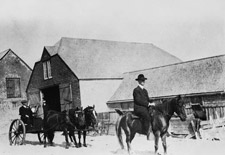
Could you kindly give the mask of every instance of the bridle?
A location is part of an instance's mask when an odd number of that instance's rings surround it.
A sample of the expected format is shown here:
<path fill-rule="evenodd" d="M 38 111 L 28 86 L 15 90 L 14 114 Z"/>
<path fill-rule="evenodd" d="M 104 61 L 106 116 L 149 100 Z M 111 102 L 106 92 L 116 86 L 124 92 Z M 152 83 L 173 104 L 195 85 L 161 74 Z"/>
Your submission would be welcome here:
<path fill-rule="evenodd" d="M 88 120 L 87 123 L 88 121 L 88 126 L 89 126 L 93 125 L 94 127 L 94 123 L 93 122 L 97 119 L 97 115 L 96 117 L 94 113 L 95 112 L 94 108 L 91 108 L 83 110 L 85 111 L 85 117 L 89 116 Z M 92 115 L 94 115 L 94 119 L 93 116 Z M 87 118 L 86 117 L 86 119 L 87 119 Z"/>

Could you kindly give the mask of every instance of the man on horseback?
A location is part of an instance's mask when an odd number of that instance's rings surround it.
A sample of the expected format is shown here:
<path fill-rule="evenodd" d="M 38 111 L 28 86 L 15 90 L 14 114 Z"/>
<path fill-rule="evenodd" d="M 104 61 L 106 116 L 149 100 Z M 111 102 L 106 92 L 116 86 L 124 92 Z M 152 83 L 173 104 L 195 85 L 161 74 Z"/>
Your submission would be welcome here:
<path fill-rule="evenodd" d="M 149 113 L 149 109 L 151 106 L 155 106 L 155 103 L 149 98 L 147 90 L 144 88 L 145 80 L 147 80 L 147 78 L 145 78 L 143 74 L 139 74 L 137 79 L 135 80 L 138 81 L 138 86 L 133 90 L 134 106 L 134 113 L 142 119 L 143 127 L 143 133 L 147 135 L 147 139 L 149 139 L 149 135 L 151 130 L 151 117 Z"/>

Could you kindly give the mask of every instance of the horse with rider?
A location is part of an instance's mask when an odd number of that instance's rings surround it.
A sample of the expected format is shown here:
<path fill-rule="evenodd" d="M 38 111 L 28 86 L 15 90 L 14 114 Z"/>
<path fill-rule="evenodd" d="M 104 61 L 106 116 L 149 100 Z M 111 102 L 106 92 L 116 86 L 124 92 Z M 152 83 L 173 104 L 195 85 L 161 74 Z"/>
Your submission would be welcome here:
<path fill-rule="evenodd" d="M 161 100 L 159 104 L 156 104 L 149 98 L 148 91 L 144 88 L 145 82 L 147 79 L 143 74 L 139 74 L 137 79 L 138 85 L 133 91 L 134 107 L 134 111 L 125 113 L 118 109 L 115 109 L 119 116 L 119 117 L 116 123 L 116 134 L 122 149 L 124 148 L 122 137 L 122 130 L 124 130 L 126 137 L 127 148 L 129 153 L 131 152 L 131 143 L 136 133 L 142 134 L 147 136 L 147 139 L 149 139 L 149 135 L 153 132 L 155 139 L 155 153 L 158 154 L 158 146 L 159 138 L 161 137 L 165 155 L 167 152 L 166 138 L 170 120 L 172 116 L 176 113 L 181 120 L 184 121 L 186 120 L 185 105 L 183 100 L 181 96 L 179 95 L 171 99 L 165 99 Z"/>

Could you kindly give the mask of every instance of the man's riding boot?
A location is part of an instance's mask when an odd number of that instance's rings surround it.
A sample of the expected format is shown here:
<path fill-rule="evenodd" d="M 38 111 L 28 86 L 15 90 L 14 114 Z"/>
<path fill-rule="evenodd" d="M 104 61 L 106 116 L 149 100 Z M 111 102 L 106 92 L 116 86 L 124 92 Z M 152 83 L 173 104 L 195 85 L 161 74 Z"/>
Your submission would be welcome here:
<path fill-rule="evenodd" d="M 147 139 L 148 138 L 150 133 L 149 129 L 150 125 L 149 121 L 145 120 L 143 122 L 143 134 L 147 135 Z"/>

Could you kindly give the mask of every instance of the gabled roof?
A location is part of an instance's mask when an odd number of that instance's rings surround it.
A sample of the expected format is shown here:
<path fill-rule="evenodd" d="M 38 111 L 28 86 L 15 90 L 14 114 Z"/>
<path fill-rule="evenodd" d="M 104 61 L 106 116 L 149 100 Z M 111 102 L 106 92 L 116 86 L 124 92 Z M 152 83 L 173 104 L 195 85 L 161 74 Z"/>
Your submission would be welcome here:
<path fill-rule="evenodd" d="M 8 49 L 2 52 L 0 52 L 0 63 L 2 59 L 3 60 L 4 57 L 9 53 L 10 53 L 10 52 L 18 58 L 29 70 L 32 70 L 28 64 L 24 61 L 22 60 L 24 59 L 22 59 L 15 53 L 10 49 Z"/>
<path fill-rule="evenodd" d="M 0 52 L 0 60 L 2 60 L 5 55 L 11 50 L 9 49 L 6 50 L 2 52 Z"/>
<path fill-rule="evenodd" d="M 132 43 L 126 42 L 108 41 L 102 40 L 84 39 L 66 38 L 62 38 L 53 46 L 47 46 L 45 47 L 51 56 L 58 54 L 76 75 L 80 79 L 108 78 L 121 78 L 121 75 L 125 72 L 146 68 L 160 66 L 174 63 L 181 62 L 181 60 L 174 56 L 173 56 L 161 49 L 152 44 L 146 43 Z"/>
<path fill-rule="evenodd" d="M 111 103 L 127 101 L 132 101 L 133 99 L 132 92 L 135 87 L 137 87 L 137 83 L 134 79 L 140 74 L 144 74 L 148 79 L 145 84 L 145 86 L 149 93 L 149 97 L 162 97 L 175 95 L 182 94 L 200 94 L 216 92 L 224 92 L 225 84 L 225 55 L 221 55 L 223 56 L 218 56 L 180 63 L 166 66 L 143 70 L 126 73 L 124 78 L 121 84 L 118 89 L 115 93 L 111 98 L 108 103 Z"/>

